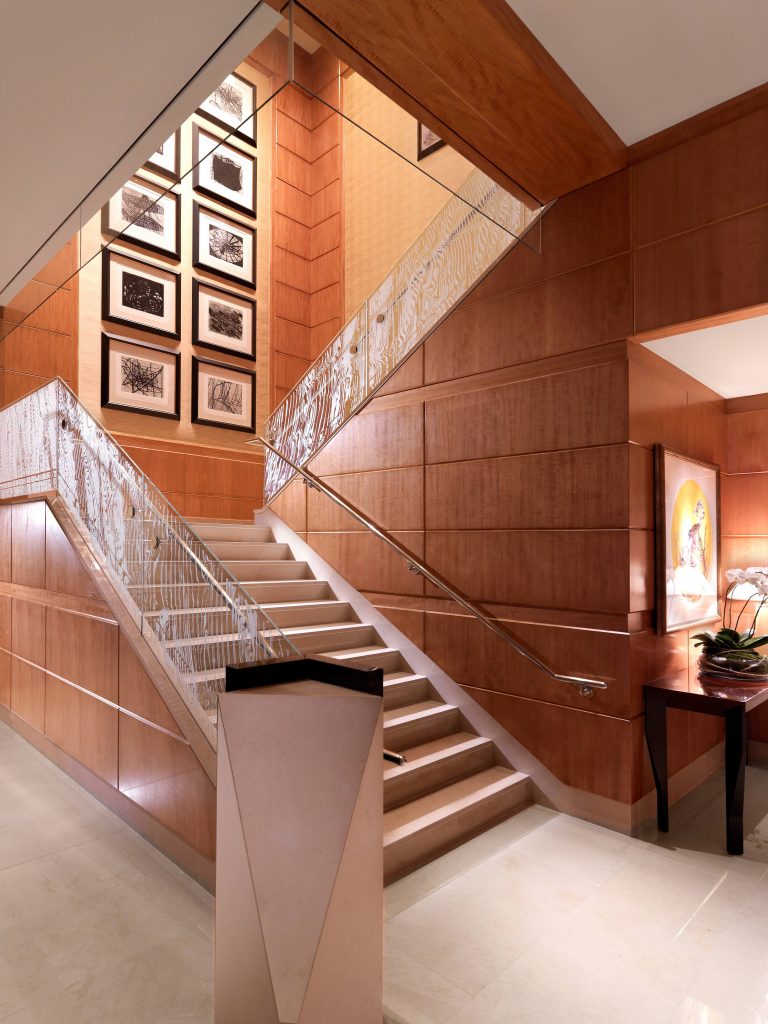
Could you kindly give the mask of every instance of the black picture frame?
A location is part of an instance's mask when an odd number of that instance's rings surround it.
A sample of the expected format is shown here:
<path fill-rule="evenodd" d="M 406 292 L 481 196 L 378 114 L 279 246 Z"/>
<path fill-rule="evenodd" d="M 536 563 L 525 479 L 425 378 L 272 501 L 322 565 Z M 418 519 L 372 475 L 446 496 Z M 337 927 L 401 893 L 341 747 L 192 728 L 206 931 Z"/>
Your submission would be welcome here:
<path fill-rule="evenodd" d="M 252 226 L 225 215 L 201 203 L 193 202 L 193 257 L 192 264 L 195 269 L 211 274 L 223 279 L 255 290 L 256 284 L 256 229 Z M 245 235 L 249 235 L 251 239 L 251 276 L 240 276 L 226 271 L 217 266 L 204 262 L 199 258 L 200 236 L 200 223 L 201 211 L 225 224 L 230 225 Z"/>
<path fill-rule="evenodd" d="M 417 145 L 416 149 L 417 155 L 417 162 L 430 155 L 446 145 L 446 141 L 438 137 L 436 141 L 426 145 L 423 144 L 423 136 L 422 129 L 426 128 L 431 131 L 428 127 L 421 122 L 417 120 Z"/>
<path fill-rule="evenodd" d="M 135 339 L 101 332 L 101 407 L 110 409 L 167 419 L 180 420 L 181 368 L 181 354 L 162 346 Z M 110 401 L 110 355 L 112 342 L 135 347 L 136 349 L 155 353 L 162 353 L 169 361 L 173 361 L 175 374 L 173 402 L 174 412 L 166 412 Z"/>
<path fill-rule="evenodd" d="M 209 282 L 193 278 L 192 313 L 192 342 L 194 346 L 222 352 L 255 362 L 256 358 L 256 300 L 242 294 L 221 288 Z M 250 306 L 252 310 L 251 327 L 249 334 L 249 350 L 246 354 L 234 348 L 230 348 L 200 339 L 200 286 L 222 296 L 226 299 L 235 299 Z"/>
<path fill-rule="evenodd" d="M 180 182 L 180 127 L 168 138 L 174 138 L 174 164 L 173 171 L 157 163 L 150 158 L 145 163 L 143 167 L 151 172 L 164 177 L 175 183 Z"/>
<path fill-rule="evenodd" d="M 256 215 L 257 189 L 257 162 L 255 157 L 234 146 L 194 123 L 192 127 L 193 148 L 192 153 L 193 175 L 193 187 L 195 191 L 216 202 L 231 208 L 238 212 L 255 219 Z M 249 196 L 250 205 L 241 204 L 234 199 L 201 183 L 201 168 L 200 143 L 201 135 L 215 142 L 217 147 L 222 150 L 229 150 L 243 160 L 251 165 L 251 187 Z"/>
<path fill-rule="evenodd" d="M 654 447 L 654 492 L 656 630 L 658 635 L 666 635 L 716 621 L 720 616 L 720 603 L 719 598 L 721 563 L 720 466 L 693 457 L 657 443 Z M 713 536 L 715 549 L 710 581 L 714 588 L 714 595 L 706 595 L 714 604 L 711 614 L 697 615 L 689 619 L 670 622 L 670 611 L 667 593 L 667 572 L 671 542 L 667 535 L 668 480 L 666 470 L 667 458 L 681 461 L 695 467 L 710 483 L 714 490 L 714 512 L 715 520 Z"/>
<path fill-rule="evenodd" d="M 102 253 L 102 319 L 107 322 L 129 327 L 153 334 L 170 338 L 177 341 L 181 340 L 181 276 L 180 271 L 140 259 L 134 254 L 103 248 Z M 175 279 L 174 294 L 174 315 L 176 330 L 171 331 L 148 325 L 126 317 L 117 316 L 110 312 L 111 304 L 111 276 L 110 269 L 113 260 L 122 260 L 169 275 Z"/>
<path fill-rule="evenodd" d="M 193 355 L 192 360 L 192 399 L 191 422 L 223 429 L 234 430 L 251 434 L 255 433 L 256 395 L 256 372 L 232 364 L 203 359 Z M 199 372 L 201 366 L 210 366 L 215 367 L 250 378 L 251 412 L 249 425 L 232 425 L 216 420 L 208 419 L 198 414 L 199 400 Z"/>
<path fill-rule="evenodd" d="M 224 120 L 202 106 L 197 108 L 196 114 L 222 129 L 230 136 L 238 139 L 253 148 L 257 147 L 257 120 L 256 97 L 256 84 L 233 72 L 225 78 L 234 78 L 245 87 L 245 91 L 251 91 L 251 105 L 252 115 L 250 119 L 253 127 L 253 136 L 251 137 L 245 132 Z"/>
<path fill-rule="evenodd" d="M 118 241 L 122 244 L 132 245 L 178 262 L 181 255 L 181 208 L 180 195 L 171 189 L 145 179 L 139 175 L 135 175 L 121 187 L 116 195 L 122 193 L 122 189 L 132 182 L 138 183 L 142 187 L 156 191 L 160 199 L 173 201 L 175 214 L 175 227 L 173 248 L 167 248 L 153 243 L 143 238 L 138 238 L 126 233 L 129 226 L 118 227 L 111 223 L 111 208 L 115 199 L 114 195 L 102 209 L 101 229 L 103 234 L 110 236 L 110 243 Z"/>

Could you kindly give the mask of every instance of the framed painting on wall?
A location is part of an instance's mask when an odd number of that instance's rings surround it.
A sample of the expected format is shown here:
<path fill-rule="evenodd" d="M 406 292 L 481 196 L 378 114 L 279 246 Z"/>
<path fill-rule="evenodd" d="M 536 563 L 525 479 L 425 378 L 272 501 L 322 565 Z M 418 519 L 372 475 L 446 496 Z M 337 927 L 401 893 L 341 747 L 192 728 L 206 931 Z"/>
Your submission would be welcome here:
<path fill-rule="evenodd" d="M 110 322 L 138 327 L 142 330 L 180 340 L 180 276 L 178 271 L 155 265 L 126 254 L 105 248 L 102 252 L 102 318 Z"/>
<path fill-rule="evenodd" d="M 198 109 L 197 113 L 252 146 L 256 146 L 256 85 L 235 73 L 231 73 L 212 94 L 208 97 Z"/>
<path fill-rule="evenodd" d="M 102 333 L 101 402 L 103 407 L 173 419 L 180 419 L 180 354 L 156 345 Z"/>
<path fill-rule="evenodd" d="M 194 279 L 193 285 L 192 328 L 192 344 L 237 355 L 252 360 L 256 358 L 256 305 L 255 301 L 239 294 L 215 287 L 205 282 Z"/>
<path fill-rule="evenodd" d="M 256 216 L 256 162 L 254 158 L 227 144 L 195 124 L 193 128 L 193 186 L 195 190 L 215 200 L 226 204 L 251 217 Z"/>
<path fill-rule="evenodd" d="M 226 279 L 255 288 L 255 229 L 249 227 L 195 203 L 193 215 L 193 264 L 195 268 L 210 271 Z"/>
<path fill-rule="evenodd" d="M 180 256 L 180 233 L 179 196 L 171 191 L 166 191 L 161 187 L 134 177 L 125 183 L 102 210 L 102 232 L 114 237 L 119 235 L 127 241 L 135 243 L 150 251 L 178 260 Z"/>
<path fill-rule="evenodd" d="M 180 130 L 176 129 L 174 133 L 158 148 L 146 162 L 144 166 L 149 170 L 164 176 L 175 182 L 180 181 Z"/>
<path fill-rule="evenodd" d="M 192 422 L 254 433 L 255 429 L 255 373 L 228 364 L 199 359 L 193 356 L 192 377 Z"/>
<path fill-rule="evenodd" d="M 718 618 L 719 551 L 719 467 L 655 445 L 656 536 L 656 587 L 657 633 L 665 634 L 710 622 Z"/>
<path fill-rule="evenodd" d="M 435 132 L 420 121 L 417 124 L 417 162 L 446 145 L 445 141 Z"/>

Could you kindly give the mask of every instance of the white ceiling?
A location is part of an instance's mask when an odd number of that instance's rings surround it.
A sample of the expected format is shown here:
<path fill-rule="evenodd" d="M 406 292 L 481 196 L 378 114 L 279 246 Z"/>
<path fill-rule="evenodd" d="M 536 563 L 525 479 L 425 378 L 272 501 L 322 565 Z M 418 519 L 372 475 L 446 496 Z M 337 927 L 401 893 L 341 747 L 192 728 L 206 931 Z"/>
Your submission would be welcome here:
<path fill-rule="evenodd" d="M 9 299 L 79 226 L 80 217 L 70 215 L 85 199 L 88 218 L 281 19 L 265 3 L 256 11 L 257 0 L 184 0 L 134 0 L 122 7 L 99 0 L 5 0 L 0 6 L 0 302 Z"/>
<path fill-rule="evenodd" d="M 768 393 L 768 316 L 759 316 L 724 325 L 702 329 L 644 343 L 646 347 L 678 367 L 725 398 Z"/>
<path fill-rule="evenodd" d="M 627 145 L 631 144 L 768 80 L 768 2 L 764 0 L 506 0 L 514 10 Z"/>

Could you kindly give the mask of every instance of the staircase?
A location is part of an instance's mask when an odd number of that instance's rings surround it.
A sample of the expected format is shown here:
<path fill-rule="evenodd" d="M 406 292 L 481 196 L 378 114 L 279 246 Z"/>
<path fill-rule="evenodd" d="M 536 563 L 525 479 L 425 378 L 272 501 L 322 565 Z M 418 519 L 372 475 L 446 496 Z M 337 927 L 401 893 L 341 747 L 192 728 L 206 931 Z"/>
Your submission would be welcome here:
<path fill-rule="evenodd" d="M 373 626 L 360 621 L 350 603 L 337 599 L 328 582 L 314 577 L 307 562 L 295 560 L 288 544 L 276 542 L 269 527 L 195 521 L 195 530 L 279 629 L 303 655 L 323 655 L 350 666 L 379 667 L 384 670 L 384 748 L 406 755 L 407 761 L 400 767 L 384 761 L 384 871 L 387 884 L 511 815 L 531 802 L 530 778 L 503 765 L 491 740 L 476 734 L 463 719 L 459 710 L 441 699 L 425 676 L 415 674 L 398 649 L 385 645 Z M 223 638 L 201 635 L 197 641 L 201 646 L 215 643 Z M 211 624 L 205 608 L 187 613 Z"/>

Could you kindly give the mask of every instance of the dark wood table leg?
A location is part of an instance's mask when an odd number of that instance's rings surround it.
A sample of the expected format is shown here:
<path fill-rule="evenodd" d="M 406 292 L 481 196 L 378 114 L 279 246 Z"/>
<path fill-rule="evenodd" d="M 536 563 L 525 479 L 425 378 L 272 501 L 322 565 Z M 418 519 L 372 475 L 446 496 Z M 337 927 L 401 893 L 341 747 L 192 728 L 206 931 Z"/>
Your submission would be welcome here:
<path fill-rule="evenodd" d="M 743 708 L 734 708 L 725 713 L 725 770 L 727 851 L 731 854 L 738 855 L 743 853 L 743 817 L 747 740 L 746 714 Z"/>
<path fill-rule="evenodd" d="M 662 693 L 645 691 L 645 732 L 657 795 L 657 822 L 659 830 L 663 832 L 669 832 L 669 814 L 668 783 L 666 701 Z"/>

